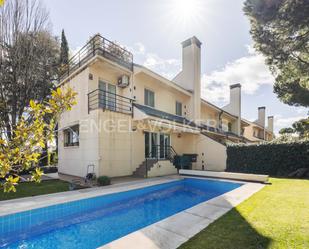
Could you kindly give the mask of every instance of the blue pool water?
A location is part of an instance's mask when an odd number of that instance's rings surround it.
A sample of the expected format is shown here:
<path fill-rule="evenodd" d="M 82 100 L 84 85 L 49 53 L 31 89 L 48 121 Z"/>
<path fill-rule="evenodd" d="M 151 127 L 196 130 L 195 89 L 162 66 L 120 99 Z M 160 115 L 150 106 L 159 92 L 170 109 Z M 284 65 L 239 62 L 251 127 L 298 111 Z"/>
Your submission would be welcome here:
<path fill-rule="evenodd" d="M 172 182 L 129 191 L 70 202 L 32 210 L 10 215 L 0 217 L 0 248 L 40 248 L 44 249 L 53 248 L 70 248 L 93 249 L 165 218 L 186 209 L 239 187 L 241 184 L 219 181 L 195 179 L 188 178 L 181 180 Z"/>

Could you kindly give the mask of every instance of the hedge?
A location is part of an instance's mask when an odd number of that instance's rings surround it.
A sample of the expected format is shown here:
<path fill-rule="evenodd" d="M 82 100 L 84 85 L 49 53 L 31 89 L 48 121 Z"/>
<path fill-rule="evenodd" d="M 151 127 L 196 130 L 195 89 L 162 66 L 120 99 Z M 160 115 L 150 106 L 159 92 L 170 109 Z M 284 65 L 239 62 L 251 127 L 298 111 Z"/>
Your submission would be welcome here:
<path fill-rule="evenodd" d="M 229 145 L 227 148 L 227 171 L 232 172 L 250 173 L 261 174 L 266 174 L 274 176 L 288 176 L 292 172 L 300 168 L 309 168 L 309 140 L 304 142 L 298 142 L 282 143 L 278 144 L 274 143 L 256 144 L 251 145 L 239 144 Z"/>

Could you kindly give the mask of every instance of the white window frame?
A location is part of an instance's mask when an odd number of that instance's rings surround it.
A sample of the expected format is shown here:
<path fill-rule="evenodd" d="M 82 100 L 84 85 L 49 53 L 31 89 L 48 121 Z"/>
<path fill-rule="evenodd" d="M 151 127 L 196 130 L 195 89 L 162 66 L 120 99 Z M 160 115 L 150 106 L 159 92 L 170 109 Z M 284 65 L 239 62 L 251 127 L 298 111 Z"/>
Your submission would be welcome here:
<path fill-rule="evenodd" d="M 144 105 L 154 108 L 155 108 L 155 91 L 152 90 L 148 88 L 144 88 Z M 153 93 L 153 106 L 149 104 L 149 99 L 149 95 L 147 95 L 148 101 L 147 101 L 148 103 L 146 103 L 146 92 Z"/>
<path fill-rule="evenodd" d="M 183 114 L 183 110 L 182 106 L 183 106 L 182 102 L 178 101 L 176 101 L 175 106 L 175 114 L 179 116 L 183 116 L 183 115 L 182 112 Z M 177 106 L 180 105 L 180 114 L 176 112 L 178 111 Z"/>

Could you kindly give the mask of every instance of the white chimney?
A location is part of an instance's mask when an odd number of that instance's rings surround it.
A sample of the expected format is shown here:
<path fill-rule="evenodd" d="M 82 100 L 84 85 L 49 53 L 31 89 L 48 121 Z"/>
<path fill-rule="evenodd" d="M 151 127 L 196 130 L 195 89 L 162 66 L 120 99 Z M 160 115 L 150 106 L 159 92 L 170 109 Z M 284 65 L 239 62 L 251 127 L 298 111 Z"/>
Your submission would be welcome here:
<path fill-rule="evenodd" d="M 268 125 L 267 129 L 271 132 L 273 132 L 274 126 L 274 116 L 268 116 Z"/>
<path fill-rule="evenodd" d="M 239 135 L 241 135 L 241 84 L 232 84 L 234 85 L 230 85 L 230 100 L 229 104 L 223 107 L 222 109 L 238 117 L 237 122 L 236 133 Z"/>
<path fill-rule="evenodd" d="M 266 107 L 258 107 L 258 120 L 255 122 L 257 123 L 263 127 L 265 127 L 265 111 Z"/>
<path fill-rule="evenodd" d="M 201 42 L 194 36 L 186 40 L 182 44 L 182 71 L 172 80 L 183 88 L 193 92 L 193 98 L 191 102 L 191 109 L 190 118 L 196 121 L 200 119 L 201 97 Z"/>

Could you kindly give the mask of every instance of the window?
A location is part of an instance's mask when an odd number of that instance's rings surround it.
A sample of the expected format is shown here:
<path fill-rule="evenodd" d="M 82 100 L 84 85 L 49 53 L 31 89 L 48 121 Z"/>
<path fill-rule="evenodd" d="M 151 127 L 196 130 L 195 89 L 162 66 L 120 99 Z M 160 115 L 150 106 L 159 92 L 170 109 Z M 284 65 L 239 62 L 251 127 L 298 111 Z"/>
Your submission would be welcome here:
<path fill-rule="evenodd" d="M 182 103 L 177 101 L 176 102 L 176 115 L 181 116 L 182 116 Z"/>
<path fill-rule="evenodd" d="M 112 84 L 107 83 L 103 81 L 99 80 L 99 107 L 101 108 L 110 110 L 115 111 L 116 109 L 116 86 Z"/>
<path fill-rule="evenodd" d="M 153 107 L 155 106 L 154 99 L 154 92 L 150 90 L 146 89 L 144 91 L 144 104 L 148 106 Z"/>
<path fill-rule="evenodd" d="M 228 131 L 231 132 L 232 130 L 232 123 L 229 122 L 228 125 Z"/>
<path fill-rule="evenodd" d="M 253 132 L 253 136 L 256 137 L 258 137 L 258 131 L 254 130 Z"/>
<path fill-rule="evenodd" d="M 76 126 L 72 126 L 64 130 L 64 147 L 77 146 L 79 146 L 79 125 L 74 125 Z"/>

